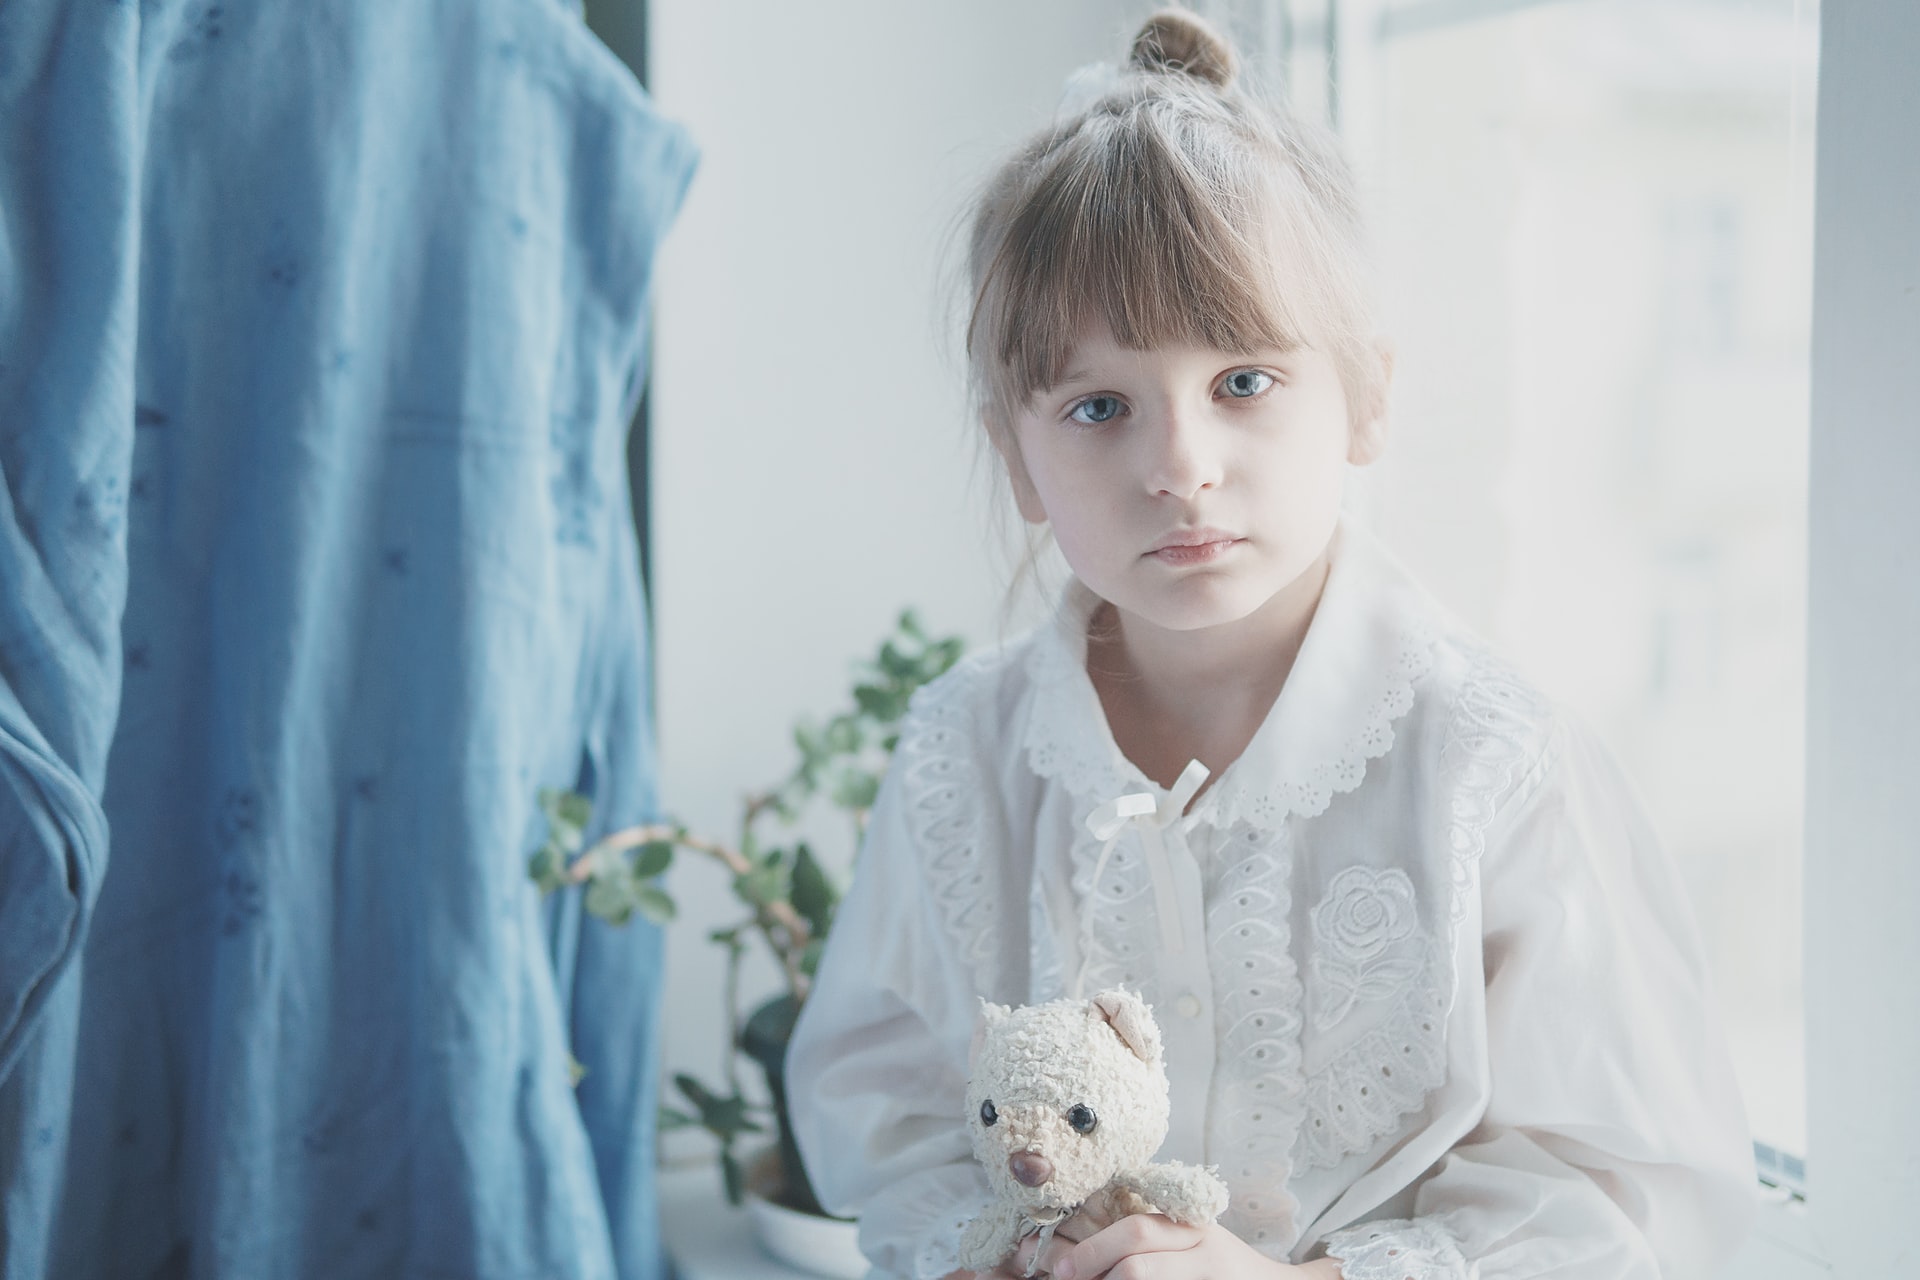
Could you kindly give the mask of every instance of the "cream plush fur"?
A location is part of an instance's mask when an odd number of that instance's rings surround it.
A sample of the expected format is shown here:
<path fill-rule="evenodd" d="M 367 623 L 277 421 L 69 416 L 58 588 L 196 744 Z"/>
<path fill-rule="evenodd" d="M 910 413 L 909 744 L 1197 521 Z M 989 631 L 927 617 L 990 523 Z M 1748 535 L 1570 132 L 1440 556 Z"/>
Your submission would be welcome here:
<path fill-rule="evenodd" d="M 1211 1170 L 1177 1163 L 1149 1163 L 1168 1131 L 1169 1097 L 1160 1032 L 1144 999 L 1118 988 L 1086 1000 L 1064 999 L 1017 1009 L 983 1002 L 983 1022 L 976 1033 L 967 1103 L 973 1148 L 997 1198 L 970 1224 L 961 1241 L 960 1265 L 980 1272 L 1003 1263 L 1024 1237 L 1082 1210 L 1103 1224 L 1137 1212 L 1156 1212 L 1194 1226 L 1214 1221 L 1227 1205 L 1228 1189 Z"/>

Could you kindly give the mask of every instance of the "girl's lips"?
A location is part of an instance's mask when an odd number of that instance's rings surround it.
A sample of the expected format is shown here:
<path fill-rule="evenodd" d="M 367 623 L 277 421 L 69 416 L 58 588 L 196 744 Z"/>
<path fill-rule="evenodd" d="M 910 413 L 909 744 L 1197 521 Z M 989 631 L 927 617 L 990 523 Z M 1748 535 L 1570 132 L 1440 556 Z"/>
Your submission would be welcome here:
<path fill-rule="evenodd" d="M 1216 534 L 1208 530 L 1201 541 L 1173 543 L 1159 548 L 1148 554 L 1164 563 L 1175 565 L 1189 565 L 1209 562 L 1226 554 L 1243 539 L 1225 534 Z"/>

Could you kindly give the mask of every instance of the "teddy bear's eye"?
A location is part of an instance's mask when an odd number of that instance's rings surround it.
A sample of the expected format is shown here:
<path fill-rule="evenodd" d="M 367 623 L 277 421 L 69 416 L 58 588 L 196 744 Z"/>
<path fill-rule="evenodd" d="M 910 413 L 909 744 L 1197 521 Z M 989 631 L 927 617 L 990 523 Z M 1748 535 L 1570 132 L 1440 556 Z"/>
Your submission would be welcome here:
<path fill-rule="evenodd" d="M 1073 1129 L 1082 1134 L 1089 1134 L 1097 1127 L 1098 1120 L 1093 1110 L 1084 1104 L 1077 1104 L 1066 1113 L 1067 1121 Z"/>
<path fill-rule="evenodd" d="M 984 1125 L 991 1126 L 995 1124 L 998 1118 L 996 1108 L 991 1100 L 986 1100 L 981 1104 L 980 1113 L 980 1119 Z"/>

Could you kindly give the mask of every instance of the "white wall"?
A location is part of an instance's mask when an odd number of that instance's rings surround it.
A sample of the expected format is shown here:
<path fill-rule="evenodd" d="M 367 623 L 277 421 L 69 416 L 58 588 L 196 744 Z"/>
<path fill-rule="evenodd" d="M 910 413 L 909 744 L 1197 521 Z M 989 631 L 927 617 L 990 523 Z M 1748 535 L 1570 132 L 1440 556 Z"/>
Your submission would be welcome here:
<path fill-rule="evenodd" d="M 948 229 L 988 164 L 1050 117 L 1066 74 L 1085 62 L 1116 55 L 1141 8 L 1107 0 L 792 3 L 776 0 L 653 0 L 649 67 L 658 103 L 692 130 L 704 154 L 686 205 L 660 259 L 653 385 L 652 529 L 661 791 L 666 810 L 698 829 L 732 832 L 742 791 L 774 781 L 795 762 L 788 731 L 797 716 L 825 717 L 847 697 L 849 660 L 871 651 L 903 605 L 917 605 L 931 625 L 985 643 L 998 633 L 1005 575 L 986 514 L 954 341 L 945 333 L 938 282 Z M 737 919 L 719 873 L 683 863 L 672 884 L 687 916 L 670 929 L 666 1067 L 714 1078 L 721 1057 L 720 951 L 704 939 L 709 926 Z M 751 985 L 760 994 L 775 989 L 768 970 Z"/>

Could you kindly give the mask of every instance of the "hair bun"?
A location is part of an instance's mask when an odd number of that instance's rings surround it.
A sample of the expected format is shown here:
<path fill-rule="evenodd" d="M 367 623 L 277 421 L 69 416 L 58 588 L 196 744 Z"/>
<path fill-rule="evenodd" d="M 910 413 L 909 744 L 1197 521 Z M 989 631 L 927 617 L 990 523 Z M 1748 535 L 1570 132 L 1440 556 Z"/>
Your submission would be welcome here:
<path fill-rule="evenodd" d="M 1134 39 L 1129 60 L 1132 66 L 1146 72 L 1186 75 L 1220 89 L 1228 88 L 1238 72 L 1237 58 L 1229 42 L 1195 13 L 1182 9 L 1165 9 L 1148 18 Z"/>

